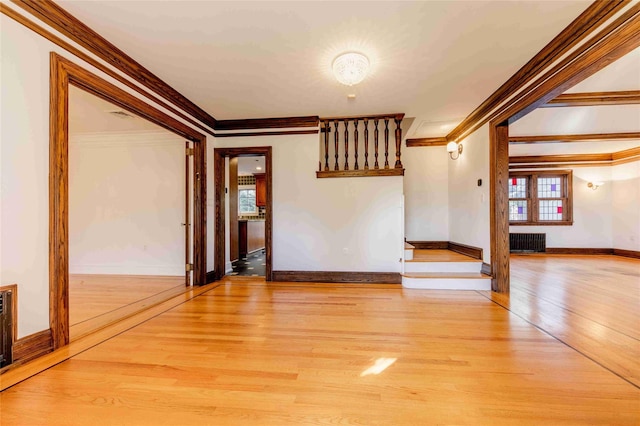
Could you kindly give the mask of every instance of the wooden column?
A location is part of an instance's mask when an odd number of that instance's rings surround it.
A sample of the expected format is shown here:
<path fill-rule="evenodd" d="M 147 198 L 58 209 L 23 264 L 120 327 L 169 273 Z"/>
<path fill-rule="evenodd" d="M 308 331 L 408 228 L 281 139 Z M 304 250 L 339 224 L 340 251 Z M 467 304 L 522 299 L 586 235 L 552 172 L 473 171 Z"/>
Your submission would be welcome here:
<path fill-rule="evenodd" d="M 496 124 L 492 122 L 490 126 L 490 192 L 491 196 L 490 211 L 491 272 L 493 276 L 492 281 L 492 290 L 501 293 L 509 293 L 509 276 L 510 272 L 509 263 L 509 221 L 508 194 L 509 164 L 508 147 L 509 149 L 508 123 Z"/>

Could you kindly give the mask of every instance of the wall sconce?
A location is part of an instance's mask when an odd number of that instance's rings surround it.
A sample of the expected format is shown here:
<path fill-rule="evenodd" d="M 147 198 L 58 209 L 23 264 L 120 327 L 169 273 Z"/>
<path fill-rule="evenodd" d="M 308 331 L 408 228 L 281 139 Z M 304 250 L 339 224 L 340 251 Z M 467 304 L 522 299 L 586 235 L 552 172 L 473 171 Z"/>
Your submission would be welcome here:
<path fill-rule="evenodd" d="M 458 159 L 460 155 L 463 151 L 463 146 L 461 143 L 457 143 L 454 141 L 448 143 L 446 147 L 449 154 L 450 158 L 454 160 Z M 454 158 L 454 153 L 458 153 L 457 154 Z"/>
<path fill-rule="evenodd" d="M 601 186 L 605 183 L 603 182 L 590 182 L 586 185 L 593 190 L 599 189 L 597 188 Z"/>

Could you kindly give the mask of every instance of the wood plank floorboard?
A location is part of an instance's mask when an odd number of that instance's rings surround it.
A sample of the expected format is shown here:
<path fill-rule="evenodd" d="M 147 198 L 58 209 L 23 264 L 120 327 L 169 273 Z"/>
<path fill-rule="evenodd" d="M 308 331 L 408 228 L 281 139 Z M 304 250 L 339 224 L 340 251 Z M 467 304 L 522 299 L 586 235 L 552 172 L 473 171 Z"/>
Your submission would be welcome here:
<path fill-rule="evenodd" d="M 179 277 L 173 276 L 147 276 L 112 275 L 69 274 L 69 322 L 71 326 L 107 313 L 144 299 L 185 284 L 184 276 Z"/>
<path fill-rule="evenodd" d="M 413 259 L 406 262 L 478 262 L 479 260 L 450 250 L 438 249 L 414 249 Z"/>
<path fill-rule="evenodd" d="M 640 387 L 640 260 L 616 256 L 547 255 L 543 256 L 511 255 L 511 295 L 488 292 L 481 292 L 520 317 L 555 337 L 636 386 Z"/>
<path fill-rule="evenodd" d="M 638 425 L 640 421 L 640 389 L 476 291 L 407 290 L 397 286 L 267 283 L 263 280 L 225 279 L 222 284 L 0 393 L 0 424 L 23 425 L 129 424 L 134 425 L 279 425 L 283 424 L 408 425 L 454 424 L 465 425 L 556 425 L 597 424 Z"/>

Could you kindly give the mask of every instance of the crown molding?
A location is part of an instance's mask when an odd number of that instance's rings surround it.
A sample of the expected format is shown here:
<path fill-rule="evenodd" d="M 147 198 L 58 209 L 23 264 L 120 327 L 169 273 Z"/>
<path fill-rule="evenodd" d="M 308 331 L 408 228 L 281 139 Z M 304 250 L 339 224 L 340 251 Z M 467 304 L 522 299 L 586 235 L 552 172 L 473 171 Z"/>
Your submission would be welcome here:
<path fill-rule="evenodd" d="M 595 92 L 575 93 L 565 93 L 560 95 L 543 105 L 538 106 L 542 108 L 571 107 L 590 106 L 617 105 L 625 105 L 640 104 L 640 90 L 632 90 L 628 91 Z"/>

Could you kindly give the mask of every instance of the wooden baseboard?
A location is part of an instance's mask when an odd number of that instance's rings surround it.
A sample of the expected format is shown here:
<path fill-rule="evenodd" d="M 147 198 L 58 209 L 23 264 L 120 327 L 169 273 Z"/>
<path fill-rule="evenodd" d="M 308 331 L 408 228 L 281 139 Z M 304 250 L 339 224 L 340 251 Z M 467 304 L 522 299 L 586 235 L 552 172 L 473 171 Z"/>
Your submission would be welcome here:
<path fill-rule="evenodd" d="M 292 282 L 315 282 L 338 283 L 384 283 L 401 284 L 401 274 L 393 272 L 346 272 L 324 271 L 273 271 L 273 281 Z"/>
<path fill-rule="evenodd" d="M 448 249 L 455 252 L 477 259 L 482 260 L 483 258 L 483 252 L 482 248 L 475 247 L 450 241 L 448 244 Z"/>
<path fill-rule="evenodd" d="M 564 254 L 587 255 L 609 255 L 614 254 L 613 249 L 607 248 L 563 248 L 547 247 L 544 254 Z"/>
<path fill-rule="evenodd" d="M 215 272 L 216 271 L 210 271 L 206 273 L 206 280 L 205 284 L 209 284 L 215 281 L 216 281 Z"/>
<path fill-rule="evenodd" d="M 449 241 L 407 241 L 407 243 L 413 245 L 415 249 L 423 250 L 426 249 L 448 249 Z"/>
<path fill-rule="evenodd" d="M 51 329 L 47 329 L 16 340 L 13 349 L 13 356 L 14 364 L 19 363 L 24 363 L 53 351 L 53 342 Z"/>
<path fill-rule="evenodd" d="M 629 250 L 621 249 L 613 249 L 613 253 L 614 255 L 626 257 L 640 259 L 640 251 Z"/>
<path fill-rule="evenodd" d="M 412 245 L 417 249 L 423 250 L 428 249 L 433 249 L 450 250 L 476 259 L 483 260 L 483 252 L 482 248 L 475 247 L 459 243 L 448 241 L 408 241 L 406 242 Z"/>

